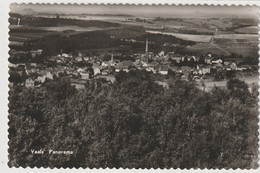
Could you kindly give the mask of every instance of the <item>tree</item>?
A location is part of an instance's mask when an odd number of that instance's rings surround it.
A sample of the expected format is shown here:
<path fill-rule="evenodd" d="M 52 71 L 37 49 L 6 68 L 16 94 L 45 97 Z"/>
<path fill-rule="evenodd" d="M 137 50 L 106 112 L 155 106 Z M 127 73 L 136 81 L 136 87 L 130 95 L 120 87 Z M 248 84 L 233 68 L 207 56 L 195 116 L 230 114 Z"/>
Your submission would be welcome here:
<path fill-rule="evenodd" d="M 210 159 L 214 160 L 214 166 L 220 165 L 216 167 L 224 167 L 223 163 L 228 165 L 232 168 L 245 168 L 250 167 L 250 163 L 254 162 L 252 157 L 246 158 L 246 155 L 250 154 L 255 152 L 255 148 L 256 142 L 248 143 L 250 138 L 255 138 L 255 134 L 250 134 L 252 129 L 252 122 L 256 118 L 251 110 L 246 107 L 237 99 L 231 99 L 226 102 L 224 102 L 220 105 L 210 114 L 211 119 L 211 123 L 215 125 L 211 129 L 212 136 L 211 137 L 212 141 L 210 147 L 212 155 L 211 153 Z"/>
<path fill-rule="evenodd" d="M 251 65 L 258 65 L 259 62 L 258 57 L 245 57 L 243 60 L 242 64 Z"/>
<path fill-rule="evenodd" d="M 231 80 L 227 81 L 227 88 L 230 92 L 230 95 L 234 98 L 236 98 L 240 100 L 241 100 L 244 104 L 249 97 L 250 95 L 249 89 L 248 91 L 248 86 L 245 82 L 238 79 L 229 79 Z"/>
<path fill-rule="evenodd" d="M 224 79 L 224 75 L 222 71 L 223 70 L 217 70 L 214 75 L 215 80 L 223 80 Z"/>
<path fill-rule="evenodd" d="M 108 84 L 94 79 L 86 83 L 86 89 L 77 91 L 70 84 L 69 80 L 61 79 L 50 81 L 38 88 L 28 89 L 15 86 L 10 90 L 9 143 L 10 166 L 38 166 L 107 168 L 118 167 L 129 168 L 212 168 L 253 168 L 257 167 L 258 145 L 258 111 L 257 98 L 248 92 L 248 87 L 244 82 L 236 79 L 230 79 L 227 84 L 227 89 L 214 87 L 211 92 L 206 92 L 197 88 L 195 83 L 170 78 L 168 90 L 154 82 L 156 76 L 145 71 L 132 71 L 128 73 L 119 73 L 114 84 Z M 49 149 L 58 150 L 73 150 L 73 155 L 58 155 L 48 154 Z M 43 149 L 48 153 L 41 155 L 36 155 L 29 153 L 30 149 Z M 256 87 L 252 92 L 256 93 Z"/>
<path fill-rule="evenodd" d="M 89 72 L 89 77 L 92 78 L 93 78 L 94 74 L 94 71 L 92 67 L 88 67 L 87 71 Z"/>
<path fill-rule="evenodd" d="M 67 98 L 71 98 L 69 97 L 75 94 L 73 93 L 76 93 L 76 91 L 75 87 L 71 86 L 70 81 L 68 78 L 57 78 L 56 80 L 50 81 L 45 84 L 45 86 L 47 90 L 50 94 L 51 96 L 51 100 L 58 103 L 61 102 Z"/>
<path fill-rule="evenodd" d="M 10 81 L 8 82 L 20 83 L 24 82 L 24 81 L 20 75 L 16 72 L 11 72 L 10 70 L 9 74 L 10 76 L 8 80 Z"/>
<path fill-rule="evenodd" d="M 231 71 L 226 71 L 226 77 L 227 79 L 231 79 L 236 77 L 236 72 L 233 70 L 229 70 Z"/>

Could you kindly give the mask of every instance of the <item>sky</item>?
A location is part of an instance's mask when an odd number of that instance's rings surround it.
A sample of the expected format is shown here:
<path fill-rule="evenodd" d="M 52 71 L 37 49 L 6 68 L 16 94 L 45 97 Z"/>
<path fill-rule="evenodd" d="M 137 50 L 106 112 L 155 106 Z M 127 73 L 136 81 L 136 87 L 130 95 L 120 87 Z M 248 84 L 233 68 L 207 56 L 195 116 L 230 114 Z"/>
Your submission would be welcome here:
<path fill-rule="evenodd" d="M 83 14 L 81 13 L 90 14 L 125 14 L 142 17 L 180 17 L 187 18 L 214 17 L 218 18 L 227 17 L 249 18 L 248 17 L 258 18 L 259 14 L 259 7 L 253 6 L 210 6 L 196 5 L 198 6 L 190 5 L 181 6 L 167 5 L 150 5 L 152 6 L 147 5 L 143 6 L 144 5 L 82 5 L 72 4 L 64 5 L 52 4 L 54 5 L 46 4 L 10 4 L 10 11 L 13 12 L 23 13 L 23 14 L 32 12 L 41 13 L 49 13 L 56 14 L 60 13 L 75 14 Z M 33 10 L 27 10 L 31 8 Z"/>

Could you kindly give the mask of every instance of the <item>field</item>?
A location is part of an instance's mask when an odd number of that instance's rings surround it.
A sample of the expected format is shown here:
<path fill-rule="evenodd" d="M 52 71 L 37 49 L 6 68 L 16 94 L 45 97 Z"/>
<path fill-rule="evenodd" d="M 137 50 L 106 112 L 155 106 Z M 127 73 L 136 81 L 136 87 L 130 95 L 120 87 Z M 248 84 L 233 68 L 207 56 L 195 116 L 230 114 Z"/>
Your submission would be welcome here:
<path fill-rule="evenodd" d="M 101 30 L 104 28 L 94 27 L 90 27 L 84 28 L 86 27 L 72 26 L 58 26 L 56 27 L 40 27 L 40 29 L 48 31 L 64 32 L 68 31 L 66 32 L 72 32 L 76 31 L 81 32 L 85 32 L 94 31 Z"/>
<path fill-rule="evenodd" d="M 107 27 L 103 28 L 98 25 L 95 27 L 84 27 L 75 25 L 53 26 L 40 26 L 40 27 L 24 25 L 20 26 L 10 25 L 10 40 L 15 41 L 9 46 L 19 46 L 19 44 L 14 44 L 17 42 L 21 42 L 21 45 L 25 42 L 30 42 L 32 46 L 31 49 L 43 49 L 45 54 L 49 55 L 58 54 L 62 48 L 63 52 L 85 51 L 98 52 L 117 51 L 123 53 L 123 52 L 134 53 L 143 53 L 145 48 L 145 41 L 148 37 L 150 41 L 154 43 L 149 45 L 150 51 L 158 52 L 162 50 L 162 45 L 165 43 L 169 43 L 174 44 L 179 43 L 183 45 L 189 45 L 194 44 L 189 41 L 179 39 L 173 36 L 161 36 L 156 34 L 152 34 L 146 33 L 143 27 L 134 25 L 120 25 L 120 27 Z M 123 40 L 125 39 L 133 39 L 137 42 L 128 42 Z M 129 49 L 126 52 L 126 46 Z"/>
<path fill-rule="evenodd" d="M 217 81 L 208 80 L 204 80 L 205 88 L 205 90 L 209 91 L 210 90 L 215 86 L 224 88 L 225 87 L 226 87 L 227 80 Z M 259 80 L 258 74 L 256 74 L 252 76 L 247 76 L 239 77 L 240 80 L 244 81 L 248 84 L 250 92 L 252 89 L 253 85 L 257 85 Z"/>
<path fill-rule="evenodd" d="M 185 50 L 193 52 L 197 54 L 206 54 L 207 52 L 211 52 L 215 54 L 222 55 L 220 54 L 228 55 L 233 53 L 238 54 L 244 56 L 257 56 L 258 48 L 258 35 L 254 34 L 219 34 L 214 36 L 212 35 L 205 35 L 187 34 L 170 32 L 152 31 L 149 30 L 148 33 L 154 34 L 169 35 L 184 40 L 196 42 L 196 44 L 192 46 L 187 46 Z"/>
<path fill-rule="evenodd" d="M 10 46 L 22 46 L 24 42 L 31 42 L 34 48 L 50 49 L 50 53 L 58 52 L 61 49 L 70 51 L 81 50 L 91 50 L 100 49 L 105 51 L 112 49 L 120 50 L 124 51 L 123 47 L 130 47 L 132 51 L 143 52 L 144 44 L 140 43 L 145 41 L 147 37 L 152 42 L 156 44 L 150 44 L 150 50 L 156 53 L 161 50 L 182 52 L 184 53 L 201 55 L 210 52 L 219 55 L 229 55 L 233 53 L 244 56 L 257 56 L 258 46 L 258 36 L 255 32 L 257 32 L 256 21 L 252 19 L 216 19 L 212 18 L 208 19 L 191 19 L 169 18 L 140 18 L 129 16 L 84 15 L 80 16 L 67 15 L 55 16 L 48 16 L 40 15 L 35 18 L 22 16 L 18 15 L 21 20 L 21 25 L 17 27 L 17 15 L 11 14 L 10 23 Z M 176 47 L 163 47 L 164 43 L 180 45 Z M 140 42 L 126 42 L 121 40 L 124 39 L 132 39 Z"/>
<path fill-rule="evenodd" d="M 183 40 L 185 40 L 197 42 L 209 42 L 212 36 L 210 35 L 203 35 L 187 34 L 177 33 L 169 32 L 153 31 L 146 31 L 146 32 L 154 34 L 158 34 L 167 35 L 173 36 Z"/>
<path fill-rule="evenodd" d="M 186 40 L 197 42 L 210 42 L 211 39 L 214 35 L 214 39 L 219 39 L 234 40 L 246 40 L 249 42 L 254 41 L 252 42 L 256 42 L 258 39 L 258 35 L 256 34 L 228 34 L 210 35 L 204 35 L 188 34 L 178 33 L 170 32 L 152 31 L 147 30 L 146 32 L 150 33 L 155 34 L 169 35 L 174 36 L 181 39 Z"/>
<path fill-rule="evenodd" d="M 233 53 L 239 55 L 246 57 L 248 56 L 253 57 L 257 57 L 258 55 L 258 49 L 257 44 L 254 46 L 250 45 L 252 44 L 245 43 L 245 45 L 233 44 L 226 44 L 220 45 L 205 43 L 197 43 L 196 45 L 188 47 L 185 48 L 186 51 L 192 52 L 195 54 L 206 54 L 209 52 L 210 52 L 217 55 L 229 55 Z"/>
<path fill-rule="evenodd" d="M 236 29 L 235 31 L 240 33 L 253 34 L 257 34 L 258 32 L 259 31 L 257 26 L 246 26 L 248 27 L 244 27 Z"/>

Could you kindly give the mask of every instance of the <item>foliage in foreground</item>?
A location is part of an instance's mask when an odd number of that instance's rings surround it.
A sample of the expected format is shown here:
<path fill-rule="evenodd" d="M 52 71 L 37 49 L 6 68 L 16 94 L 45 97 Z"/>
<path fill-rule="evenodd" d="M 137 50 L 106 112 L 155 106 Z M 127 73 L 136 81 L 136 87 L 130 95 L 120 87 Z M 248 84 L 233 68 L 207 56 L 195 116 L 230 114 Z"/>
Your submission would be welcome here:
<path fill-rule="evenodd" d="M 117 82 L 112 85 L 101 85 L 90 81 L 86 90 L 76 91 L 67 80 L 52 81 L 42 87 L 33 89 L 24 89 L 14 88 L 10 90 L 9 133 L 9 166 L 80 167 L 107 167 L 140 168 L 179 168 L 252 168 L 257 167 L 258 128 L 257 91 L 249 92 L 246 84 L 236 79 L 230 80 L 226 89 L 215 88 L 209 93 L 197 89 L 193 83 L 178 80 L 170 82 L 170 89 L 165 89 L 157 84 L 145 73 L 131 73 L 129 74 L 121 74 L 117 78 Z M 57 150 L 71 150 L 75 153 L 71 155 L 57 155 L 48 153 L 48 149 Z M 31 153 L 31 149 L 47 151 L 42 155 L 36 155 Z"/>

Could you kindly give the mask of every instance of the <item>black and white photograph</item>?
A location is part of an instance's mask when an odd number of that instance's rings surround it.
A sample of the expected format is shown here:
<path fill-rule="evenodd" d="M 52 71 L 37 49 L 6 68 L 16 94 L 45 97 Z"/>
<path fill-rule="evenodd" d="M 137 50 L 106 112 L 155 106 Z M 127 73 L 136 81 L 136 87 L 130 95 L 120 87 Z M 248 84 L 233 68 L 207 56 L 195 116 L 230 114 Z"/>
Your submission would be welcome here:
<path fill-rule="evenodd" d="M 246 5 L 180 5 L 100 4 L 77 4 L 9 3 L 9 30 L 8 85 L 8 167 L 13 168 L 87 168 L 170 169 L 257 169 L 259 160 L 259 128 L 258 124 L 259 94 L 259 53 L 259 7 Z"/>

